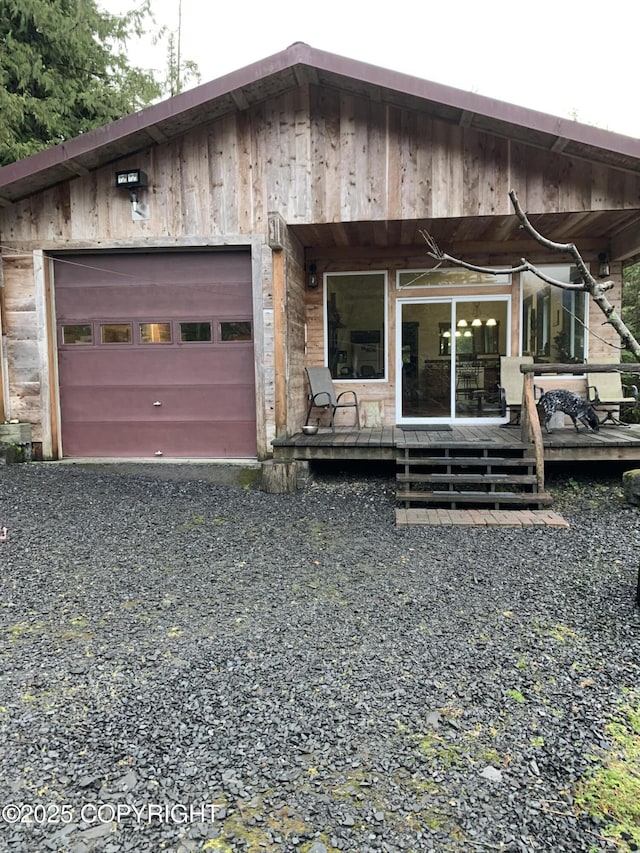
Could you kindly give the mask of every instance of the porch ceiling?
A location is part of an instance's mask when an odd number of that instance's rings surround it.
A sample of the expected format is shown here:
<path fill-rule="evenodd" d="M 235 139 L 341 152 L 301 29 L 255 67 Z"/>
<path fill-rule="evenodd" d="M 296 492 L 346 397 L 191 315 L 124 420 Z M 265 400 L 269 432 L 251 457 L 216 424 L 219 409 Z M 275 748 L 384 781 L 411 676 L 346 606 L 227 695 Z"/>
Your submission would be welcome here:
<path fill-rule="evenodd" d="M 364 248 L 368 256 L 387 257 L 398 254 L 398 248 L 408 255 L 426 255 L 426 245 L 420 233 L 423 229 L 432 234 L 443 250 L 451 254 L 463 252 L 469 255 L 520 255 L 532 251 L 540 253 L 540 246 L 524 233 L 519 221 L 515 215 L 409 220 L 344 222 L 319 224 L 290 225 L 291 230 L 305 248 L 308 257 L 334 259 L 346 258 L 360 254 Z M 574 242 L 583 253 L 608 251 L 613 260 L 623 258 L 621 253 L 617 259 L 611 249 L 619 235 L 640 232 L 640 210 L 632 210 L 577 212 L 530 215 L 530 222 L 546 237 L 557 242 Z M 636 252 L 640 252 L 640 238 Z"/>

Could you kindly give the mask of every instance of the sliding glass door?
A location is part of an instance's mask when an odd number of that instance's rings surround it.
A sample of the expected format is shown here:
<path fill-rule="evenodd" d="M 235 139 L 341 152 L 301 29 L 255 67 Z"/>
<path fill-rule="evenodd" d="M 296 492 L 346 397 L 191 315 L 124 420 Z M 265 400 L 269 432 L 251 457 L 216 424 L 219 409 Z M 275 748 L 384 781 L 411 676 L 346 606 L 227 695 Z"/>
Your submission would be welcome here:
<path fill-rule="evenodd" d="M 500 421 L 498 406 L 498 389 L 500 356 L 509 353 L 509 297 L 408 299 L 398 300 L 397 334 L 398 346 L 397 362 L 398 388 L 397 402 L 398 423 L 425 422 L 442 423 L 474 421 L 478 419 Z"/>

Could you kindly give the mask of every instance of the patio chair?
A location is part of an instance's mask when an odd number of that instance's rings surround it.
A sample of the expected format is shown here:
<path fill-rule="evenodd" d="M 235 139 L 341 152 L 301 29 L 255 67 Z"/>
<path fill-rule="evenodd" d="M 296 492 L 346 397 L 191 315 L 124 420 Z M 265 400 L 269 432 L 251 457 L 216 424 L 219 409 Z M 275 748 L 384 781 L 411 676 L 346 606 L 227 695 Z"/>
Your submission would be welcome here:
<path fill-rule="evenodd" d="M 520 370 L 521 364 L 533 364 L 533 356 L 512 357 L 506 356 L 500 356 L 500 362 L 499 405 L 501 417 L 506 417 L 508 408 L 513 412 L 513 418 L 505 426 L 514 426 L 520 423 L 523 389 L 523 381 L 524 377 Z"/>
<path fill-rule="evenodd" d="M 334 419 L 336 410 L 340 408 L 355 408 L 357 429 L 360 429 L 358 400 L 355 391 L 348 390 L 336 395 L 332 377 L 328 367 L 307 367 L 306 371 L 310 390 L 308 396 L 309 405 L 305 425 L 309 423 L 309 419 L 313 408 L 330 409 L 330 424 L 332 431 L 335 431 Z M 344 395 L 351 395 L 351 402 L 343 401 Z"/>
<path fill-rule="evenodd" d="M 639 393 L 636 385 L 631 386 L 631 397 L 624 392 L 621 375 L 617 370 L 610 373 L 587 373 L 587 398 L 599 415 L 599 410 L 605 411 L 605 417 L 600 420 L 600 426 L 610 422 L 616 426 L 631 426 L 621 421 L 618 415 L 621 406 L 628 405 L 636 406 L 640 401 Z M 616 364 L 620 362 L 616 358 L 598 358 L 596 362 Z"/>

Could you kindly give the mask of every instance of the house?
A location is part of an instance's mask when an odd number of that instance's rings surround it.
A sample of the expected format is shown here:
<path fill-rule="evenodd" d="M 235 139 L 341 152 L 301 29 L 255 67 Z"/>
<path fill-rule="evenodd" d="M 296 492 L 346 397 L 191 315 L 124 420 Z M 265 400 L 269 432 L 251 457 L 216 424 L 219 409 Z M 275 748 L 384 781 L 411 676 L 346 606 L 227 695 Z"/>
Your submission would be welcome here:
<path fill-rule="evenodd" d="M 490 426 L 504 421 L 489 392 L 498 383 L 500 355 L 530 355 L 540 361 L 582 362 L 605 353 L 612 331 L 597 320 L 598 337 L 588 334 L 590 307 L 581 294 L 558 290 L 527 274 L 490 276 L 434 265 L 420 232 L 426 228 L 446 251 L 478 265 L 508 267 L 525 255 L 567 282 L 577 275 L 568 258 L 548 253 L 522 233 L 507 194 L 513 187 L 535 226 L 549 239 L 575 242 L 588 262 L 616 283 L 610 299 L 619 305 L 622 264 L 640 254 L 640 141 L 333 55 L 298 42 L 282 52 L 0 170 L 1 320 L 0 420 L 28 423 L 41 457 L 269 458 L 273 440 L 297 433 L 306 416 L 305 366 L 330 365 L 338 390 L 355 389 L 361 401 L 365 425 L 432 423 Z"/>

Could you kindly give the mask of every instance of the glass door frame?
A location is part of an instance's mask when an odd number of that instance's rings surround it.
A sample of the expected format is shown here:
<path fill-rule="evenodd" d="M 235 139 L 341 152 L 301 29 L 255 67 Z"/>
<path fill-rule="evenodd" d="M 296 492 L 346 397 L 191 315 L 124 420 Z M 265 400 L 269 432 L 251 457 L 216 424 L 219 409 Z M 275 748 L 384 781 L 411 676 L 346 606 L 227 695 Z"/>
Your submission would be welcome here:
<path fill-rule="evenodd" d="M 467 293 L 457 296 L 419 297 L 404 297 L 396 299 L 396 404 L 396 421 L 398 425 L 413 423 L 419 424 L 484 425 L 493 425 L 507 423 L 508 417 L 456 417 L 456 345 L 455 336 L 451 337 L 450 367 L 450 414 L 447 418 L 442 416 L 432 417 L 403 416 L 402 411 L 403 392 L 402 381 L 403 376 L 402 343 L 403 306 L 411 304 L 446 304 L 450 305 L 451 329 L 455 328 L 458 303 L 470 303 L 477 304 L 491 302 L 504 302 L 506 306 L 506 330 L 505 355 L 511 355 L 511 294 L 502 294 L 480 295 Z"/>

